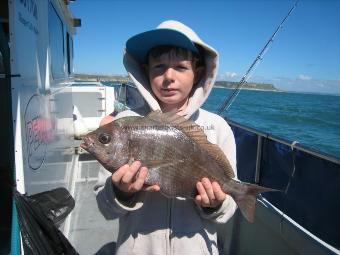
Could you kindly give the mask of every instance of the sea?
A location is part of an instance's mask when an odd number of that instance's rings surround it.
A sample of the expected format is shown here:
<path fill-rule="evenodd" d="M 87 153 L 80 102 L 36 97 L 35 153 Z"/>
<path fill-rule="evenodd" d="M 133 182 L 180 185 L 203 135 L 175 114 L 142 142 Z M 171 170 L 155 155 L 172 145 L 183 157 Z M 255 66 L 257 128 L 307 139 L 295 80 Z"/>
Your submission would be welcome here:
<path fill-rule="evenodd" d="M 290 141 L 297 141 L 304 146 L 323 153 L 340 158 L 340 95 L 316 94 L 308 93 L 286 92 L 280 92 L 253 90 L 244 90 L 240 92 L 231 105 L 222 115 L 233 121 L 271 135 Z M 220 105 L 232 91 L 231 89 L 221 88 L 213 88 L 211 93 L 203 108 L 216 113 Z"/>

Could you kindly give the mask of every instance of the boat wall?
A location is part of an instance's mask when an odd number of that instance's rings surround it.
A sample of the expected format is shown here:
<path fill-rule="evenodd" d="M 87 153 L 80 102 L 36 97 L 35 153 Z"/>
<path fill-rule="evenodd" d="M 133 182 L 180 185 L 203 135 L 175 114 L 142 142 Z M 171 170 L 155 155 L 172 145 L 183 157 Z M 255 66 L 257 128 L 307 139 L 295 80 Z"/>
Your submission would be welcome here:
<path fill-rule="evenodd" d="M 47 1 L 28 1 L 14 0 L 9 2 L 9 17 L 11 66 L 12 114 L 14 134 L 15 166 L 17 187 L 20 192 L 31 194 L 62 186 L 67 187 L 71 185 L 71 176 L 73 156 L 73 137 L 58 124 L 61 105 L 68 103 L 73 98 L 56 97 L 59 93 L 69 90 L 70 80 L 72 73 L 72 36 L 75 29 L 69 25 L 71 18 L 65 10 L 64 1 L 51 0 Z M 72 114 L 66 117 L 68 124 L 72 127 Z"/>
<path fill-rule="evenodd" d="M 111 87 L 100 85 L 95 85 L 91 86 L 90 82 L 86 87 L 81 84 L 78 86 L 76 82 L 72 87 L 72 91 L 69 93 L 63 93 L 63 96 L 68 96 L 73 98 L 72 102 L 76 109 L 75 109 L 71 106 L 66 107 L 71 110 L 73 109 L 73 113 L 75 120 L 82 121 L 84 128 L 83 126 L 82 130 L 86 130 L 86 133 L 94 130 L 98 128 L 101 120 L 106 116 L 110 114 L 114 111 L 115 89 Z M 76 123 L 74 121 L 75 129 L 77 129 Z M 80 134 L 84 135 L 85 133 Z"/>
<path fill-rule="evenodd" d="M 281 140 L 229 121 L 235 135 L 237 146 L 237 158 L 238 176 L 240 180 L 280 190 L 283 192 L 274 192 L 264 193 L 260 199 L 261 203 L 258 203 L 254 223 L 250 224 L 237 214 L 226 226 L 220 227 L 220 240 L 224 241 L 225 254 L 340 254 L 340 241 L 338 233 L 340 222 L 338 215 L 340 215 L 340 160 L 300 146 L 295 142 Z"/>
<path fill-rule="evenodd" d="M 273 211 L 266 203 L 257 202 L 255 218 L 254 224 L 246 221 L 238 210 L 229 222 L 219 229 L 219 241 L 223 243 L 222 254 L 258 254 L 269 255 L 273 254 L 277 255 L 298 254 L 302 255 L 307 254 L 319 255 L 340 254 L 334 248 L 325 246 L 328 244 L 323 244 L 321 240 L 317 240 L 308 233 L 296 226 L 292 221 L 285 218 L 278 212 Z"/>

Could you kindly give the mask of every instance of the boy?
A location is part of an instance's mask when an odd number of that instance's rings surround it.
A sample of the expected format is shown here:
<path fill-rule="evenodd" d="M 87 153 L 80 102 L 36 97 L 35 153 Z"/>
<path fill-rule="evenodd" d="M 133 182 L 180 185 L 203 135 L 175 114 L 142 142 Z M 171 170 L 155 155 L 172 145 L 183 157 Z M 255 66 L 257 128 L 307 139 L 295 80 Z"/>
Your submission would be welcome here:
<path fill-rule="evenodd" d="M 179 198 L 168 198 L 157 192 L 160 188 L 156 185 L 145 187 L 144 182 L 148 171 L 146 167 L 141 166 L 141 162 L 136 161 L 129 165 L 124 165 L 111 176 L 107 173 L 100 176 L 96 189 L 98 206 L 105 218 L 110 219 L 118 218 L 120 227 L 115 254 L 218 254 L 217 241 L 215 223 L 224 223 L 233 215 L 236 209 L 236 205 L 233 199 L 222 191 L 219 184 L 206 178 L 197 183 L 197 195 L 194 201 L 189 199 Z M 118 114 L 115 118 L 136 115 L 145 115 L 152 110 L 161 110 L 165 112 L 178 108 L 178 113 L 195 122 L 202 127 L 209 141 L 218 145 L 226 155 L 232 166 L 236 175 L 236 152 L 234 136 L 229 126 L 221 117 L 200 108 L 208 96 L 213 86 L 217 74 L 218 58 L 217 52 L 205 43 L 189 28 L 181 23 L 174 21 L 165 21 L 154 30 L 148 31 L 134 36 L 127 41 L 124 59 L 124 64 L 131 78 L 148 104 L 147 108 L 134 111 L 125 111 Z M 113 116 L 107 116 L 102 120 L 101 126 L 113 120 Z"/>

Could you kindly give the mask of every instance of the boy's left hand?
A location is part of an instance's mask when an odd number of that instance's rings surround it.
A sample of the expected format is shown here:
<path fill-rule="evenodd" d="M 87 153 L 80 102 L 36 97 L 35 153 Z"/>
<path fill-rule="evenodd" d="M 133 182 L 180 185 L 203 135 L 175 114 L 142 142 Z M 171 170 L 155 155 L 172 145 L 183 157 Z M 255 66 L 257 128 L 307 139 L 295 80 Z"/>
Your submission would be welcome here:
<path fill-rule="evenodd" d="M 197 182 L 196 186 L 197 188 L 198 194 L 195 199 L 196 204 L 202 207 L 209 207 L 214 208 L 222 204 L 226 197 L 226 193 L 223 192 L 220 186 L 217 182 L 212 182 L 212 184 L 208 178 L 202 178 L 202 180 L 198 182 Z"/>

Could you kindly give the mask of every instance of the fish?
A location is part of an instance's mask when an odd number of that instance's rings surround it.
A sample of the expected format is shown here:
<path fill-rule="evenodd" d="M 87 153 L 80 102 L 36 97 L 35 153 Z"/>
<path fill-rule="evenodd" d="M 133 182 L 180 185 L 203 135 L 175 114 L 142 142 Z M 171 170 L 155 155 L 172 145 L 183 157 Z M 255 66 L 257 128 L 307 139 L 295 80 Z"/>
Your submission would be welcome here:
<path fill-rule="evenodd" d="M 122 166 L 137 160 L 141 161 L 142 165 L 148 167 L 148 173 L 144 183 L 148 185 L 159 185 L 161 193 L 168 197 L 183 197 L 193 199 L 197 196 L 196 184 L 205 176 L 212 182 L 217 181 L 220 185 L 222 190 L 233 198 L 245 218 L 250 222 L 254 221 L 256 197 L 259 193 L 276 190 L 254 184 L 242 182 L 235 179 L 235 175 L 231 165 L 224 153 L 216 144 L 210 143 L 201 127 L 194 122 L 186 119 L 173 111 L 165 113 L 158 111 L 153 111 L 145 116 L 132 116 L 119 118 L 93 131 L 82 137 L 83 142 L 80 146 L 91 154 L 109 171 L 113 173 Z"/>

